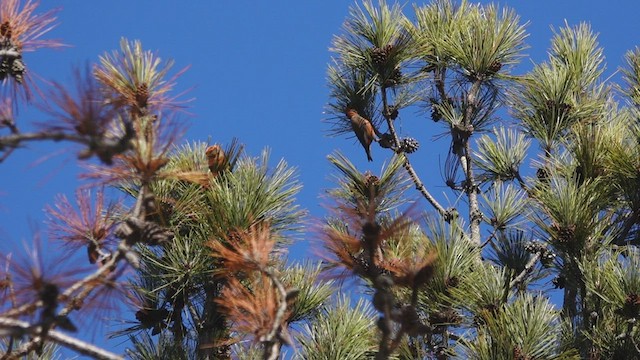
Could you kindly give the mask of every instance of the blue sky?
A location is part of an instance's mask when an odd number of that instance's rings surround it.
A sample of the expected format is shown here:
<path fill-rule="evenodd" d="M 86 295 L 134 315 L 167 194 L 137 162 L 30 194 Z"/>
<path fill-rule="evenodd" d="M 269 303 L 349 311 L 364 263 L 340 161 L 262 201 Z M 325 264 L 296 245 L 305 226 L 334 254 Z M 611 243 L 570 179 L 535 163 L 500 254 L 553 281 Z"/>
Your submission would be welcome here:
<path fill-rule="evenodd" d="M 95 61 L 106 51 L 118 49 L 121 37 L 141 40 L 144 47 L 157 52 L 164 59 L 174 59 L 176 71 L 186 66 L 192 66 L 178 81 L 178 91 L 194 87 L 184 98 L 195 98 L 190 104 L 189 129 L 183 141 L 206 141 L 228 143 L 234 136 L 244 143 L 249 154 L 257 155 L 265 146 L 271 148 L 273 164 L 282 157 L 299 169 L 299 179 L 305 184 L 298 202 L 314 216 L 322 216 L 319 197 L 331 185 L 326 155 L 339 148 L 365 170 L 378 171 L 390 154 L 373 145 L 373 163 L 367 163 L 364 153 L 354 139 L 326 137 L 328 125 L 321 122 L 328 95 L 325 74 L 331 55 L 328 50 L 332 36 L 340 31 L 352 1 L 300 0 L 172 1 L 164 0 L 56 1 L 46 0 L 40 9 L 61 8 L 58 27 L 48 35 L 72 46 L 58 50 L 45 49 L 26 54 L 25 61 L 29 69 L 43 78 L 65 83 L 70 79 L 72 67 Z M 44 230 L 42 209 L 60 192 L 71 196 L 79 181 L 73 148 L 54 144 L 34 144 L 15 153 L 0 166 L 0 247 L 6 248 L 30 239 L 36 229 Z M 635 0 L 600 1 L 588 0 L 501 1 L 502 5 L 514 7 L 524 22 L 529 21 L 528 56 L 516 73 L 530 69 L 532 61 L 544 61 L 552 32 L 550 26 L 558 28 L 566 21 L 572 26 L 584 21 L 590 22 L 604 49 L 608 64 L 606 76 L 614 74 L 626 51 L 640 44 L 639 2 Z M 447 205 L 437 168 L 440 154 L 444 155 L 448 145 L 444 140 L 432 142 L 433 136 L 443 132 L 437 125 L 410 110 L 400 116 L 401 132 L 421 139 L 421 149 L 412 156 L 420 174 L 438 198 Z M 47 120 L 40 112 L 22 107 L 17 119 L 18 125 L 28 130 L 30 122 Z M 306 257 L 305 246 L 297 246 L 294 254 Z"/>

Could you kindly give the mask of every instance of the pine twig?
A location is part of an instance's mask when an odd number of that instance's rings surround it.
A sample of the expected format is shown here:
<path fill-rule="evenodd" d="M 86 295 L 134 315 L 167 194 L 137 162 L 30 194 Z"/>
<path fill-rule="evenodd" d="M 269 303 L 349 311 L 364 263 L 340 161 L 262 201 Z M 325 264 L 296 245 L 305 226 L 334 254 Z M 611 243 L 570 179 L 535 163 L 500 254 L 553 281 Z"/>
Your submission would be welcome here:
<path fill-rule="evenodd" d="M 12 148 L 18 147 L 22 142 L 29 141 L 47 140 L 58 141 L 63 141 L 63 140 L 86 144 L 87 142 L 86 138 L 79 135 L 58 131 L 54 132 L 50 131 L 41 131 L 43 132 L 21 133 L 13 133 L 13 134 L 0 137 L 0 149 L 5 147 Z"/>
<path fill-rule="evenodd" d="M 20 133 L 15 126 L 11 128 L 13 134 L 0 137 L 0 151 L 4 152 L 0 158 L 0 163 L 7 159 L 15 149 L 19 147 L 23 142 L 30 141 L 47 140 L 60 141 L 64 140 L 83 144 L 87 144 L 87 140 L 78 135 L 61 132 L 48 132 L 48 131 L 29 133 Z"/>
<path fill-rule="evenodd" d="M 541 257 L 542 253 L 541 251 L 537 251 L 530 259 L 525 266 L 521 273 L 513 279 L 510 283 L 509 287 L 512 288 L 520 285 L 524 280 L 528 274 L 530 274 Z"/>
<path fill-rule="evenodd" d="M 432 196 L 418 176 L 415 170 L 411 164 L 407 156 L 404 153 L 403 156 L 404 161 L 403 165 L 414 183 L 416 188 L 423 196 L 436 210 L 443 217 L 447 215 L 447 210 Z"/>
<path fill-rule="evenodd" d="M 55 330 L 49 330 L 47 334 L 47 339 L 51 340 L 84 355 L 100 360 L 120 360 L 125 359 L 121 356 L 103 349 L 91 344 L 65 334 Z M 5 317 L 0 317 L 0 328 L 7 329 L 10 331 L 15 331 L 18 329 L 24 333 L 35 334 L 40 334 L 40 326 L 33 327 L 27 322 Z M 19 357 L 28 353 L 31 349 L 24 348 L 19 350 L 19 353 L 10 355 L 9 359 L 19 359 Z M 39 338 L 36 335 L 35 339 Z"/>
<path fill-rule="evenodd" d="M 443 218 L 447 213 L 446 209 L 439 204 L 435 198 L 431 195 L 411 164 L 407 156 L 403 152 L 403 165 L 414 183 L 416 188 L 425 198 L 438 212 Z M 394 142 L 394 147 L 398 154 L 400 146 L 400 140 L 395 129 L 392 119 L 387 114 L 389 113 L 388 108 L 388 102 L 386 88 L 382 88 L 381 91 L 383 106 L 383 113 Z"/>
<path fill-rule="evenodd" d="M 494 240 L 498 230 L 496 227 L 489 236 L 480 246 L 480 248 L 483 248 Z"/>
<path fill-rule="evenodd" d="M 77 308 L 91 293 L 100 284 L 94 281 L 110 273 L 122 259 L 128 259 L 128 255 L 133 251 L 127 238 L 121 241 L 115 254 L 103 264 L 98 270 L 72 285 L 61 294 L 59 298 L 68 300 L 66 306 L 58 313 L 58 317 L 66 317 L 69 313 Z M 11 354 L 16 359 L 32 351 L 42 343 L 44 339 L 39 335 L 32 338 L 28 343 L 24 344 L 17 354 Z M 3 314 L 6 316 L 12 316 L 32 311 L 44 305 L 43 300 L 39 300 Z M 144 217 L 144 213 L 142 203 L 146 195 L 146 188 L 144 185 L 138 195 L 132 214 L 136 218 Z M 53 329 L 47 331 L 46 339 L 57 340 L 52 335 Z M 115 357 L 94 357 L 98 359 L 123 359 L 117 356 Z M 37 328 L 41 330 L 42 326 L 35 326 L 25 323 L 28 329 Z M 80 289 L 82 289 L 76 296 L 71 296 Z M 90 285 L 93 281 L 96 285 Z M 40 335 L 40 331 L 34 333 Z"/>
<path fill-rule="evenodd" d="M 263 360 L 275 360 L 279 358 L 282 340 L 281 331 L 282 333 L 282 325 L 287 307 L 287 293 L 285 287 L 271 269 L 260 269 L 271 281 L 273 286 L 278 292 L 279 302 L 276 314 L 272 327 L 267 335 L 263 336 L 260 340 L 264 345 Z"/>

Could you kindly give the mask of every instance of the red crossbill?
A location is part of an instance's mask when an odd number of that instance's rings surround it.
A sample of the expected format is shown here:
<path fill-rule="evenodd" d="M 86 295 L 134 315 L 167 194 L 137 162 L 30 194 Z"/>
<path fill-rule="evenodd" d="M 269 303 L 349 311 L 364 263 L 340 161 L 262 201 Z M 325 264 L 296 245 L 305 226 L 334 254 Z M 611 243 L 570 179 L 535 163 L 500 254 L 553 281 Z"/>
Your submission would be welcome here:
<path fill-rule="evenodd" d="M 227 166 L 227 160 L 224 151 L 220 145 L 216 144 L 206 148 L 205 153 L 207 157 L 208 161 L 208 166 L 211 172 L 214 176 L 223 171 L 224 171 Z"/>
<path fill-rule="evenodd" d="M 356 136 L 361 144 L 365 150 L 367 155 L 368 161 L 372 161 L 370 150 L 371 143 L 375 140 L 375 132 L 373 126 L 369 120 L 359 115 L 356 110 L 352 109 L 347 109 L 345 113 L 350 120 L 352 128 Z"/>

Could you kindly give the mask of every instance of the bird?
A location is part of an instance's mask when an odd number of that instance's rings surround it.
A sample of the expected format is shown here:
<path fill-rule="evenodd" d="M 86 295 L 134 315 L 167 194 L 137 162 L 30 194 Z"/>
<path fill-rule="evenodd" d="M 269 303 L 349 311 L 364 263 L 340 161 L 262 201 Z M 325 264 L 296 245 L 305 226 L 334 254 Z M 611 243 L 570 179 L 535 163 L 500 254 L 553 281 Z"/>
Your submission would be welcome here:
<path fill-rule="evenodd" d="M 224 151 L 220 145 L 216 144 L 206 148 L 205 153 L 207 157 L 208 161 L 208 166 L 211 172 L 214 176 L 225 170 L 227 166 L 227 160 Z"/>
<path fill-rule="evenodd" d="M 372 124 L 369 120 L 358 114 L 356 110 L 349 107 L 345 112 L 346 116 L 350 119 L 352 128 L 356 136 L 361 144 L 365 150 L 367 155 L 368 161 L 373 161 L 370 150 L 371 143 L 376 140 L 375 137 L 375 132 Z"/>

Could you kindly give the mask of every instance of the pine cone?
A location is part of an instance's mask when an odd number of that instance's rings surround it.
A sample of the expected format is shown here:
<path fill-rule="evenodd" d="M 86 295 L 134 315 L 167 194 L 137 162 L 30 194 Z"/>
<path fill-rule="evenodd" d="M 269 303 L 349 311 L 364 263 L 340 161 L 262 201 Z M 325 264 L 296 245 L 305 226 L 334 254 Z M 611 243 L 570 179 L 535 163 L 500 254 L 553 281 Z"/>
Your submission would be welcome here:
<path fill-rule="evenodd" d="M 556 256 L 553 252 L 546 250 L 542 255 L 540 259 L 540 261 L 543 267 L 548 268 L 552 266 Z"/>
<path fill-rule="evenodd" d="M 543 167 L 537 168 L 536 175 L 538 179 L 538 180 L 545 183 L 549 181 L 549 172 Z"/>
<path fill-rule="evenodd" d="M 368 188 L 375 187 L 379 186 L 380 182 L 379 178 L 377 176 L 370 173 L 366 173 L 364 179 L 365 186 Z"/>
<path fill-rule="evenodd" d="M 9 74 L 10 68 L 9 61 L 5 58 L 4 58 L 0 60 L 0 80 L 4 80 L 7 76 Z"/>
<path fill-rule="evenodd" d="M 513 359 L 516 360 L 531 360 L 532 358 L 525 353 L 520 347 L 516 346 L 513 350 Z"/>
<path fill-rule="evenodd" d="M 437 122 L 441 120 L 442 119 L 442 115 L 438 108 L 434 107 L 432 107 L 431 114 L 431 119 L 435 122 Z"/>
<path fill-rule="evenodd" d="M 216 144 L 210 146 L 205 149 L 205 153 L 207 157 L 208 161 L 208 166 L 211 173 L 215 176 L 224 171 L 228 169 L 228 160 L 224 151 L 220 145 Z"/>
<path fill-rule="evenodd" d="M 26 71 L 26 67 L 24 63 L 21 58 L 15 58 L 11 63 L 10 73 L 14 78 L 17 83 L 22 84 L 25 71 Z"/>
<path fill-rule="evenodd" d="M 491 76 L 496 74 L 501 68 L 503 64 L 496 60 L 487 68 L 487 75 Z"/>
<path fill-rule="evenodd" d="M 448 288 L 454 288 L 458 286 L 460 282 L 459 278 L 454 276 L 453 277 L 449 277 L 445 279 L 445 286 Z"/>
<path fill-rule="evenodd" d="M 617 310 L 616 312 L 628 318 L 633 318 L 637 317 L 640 311 L 640 295 L 635 293 L 631 293 L 626 296 L 624 305 L 622 308 Z"/>
<path fill-rule="evenodd" d="M 452 309 L 445 309 L 440 311 L 436 311 L 430 314 L 429 318 L 429 322 L 436 325 L 439 324 L 457 324 L 461 322 L 462 318 L 456 310 Z"/>
<path fill-rule="evenodd" d="M 575 238 L 575 234 L 576 226 L 572 224 L 572 225 L 561 226 L 555 222 L 552 227 L 557 234 L 557 240 L 561 243 L 567 244 L 573 242 Z"/>
<path fill-rule="evenodd" d="M 136 106 L 140 109 L 146 108 L 148 104 L 149 96 L 149 92 L 148 87 L 146 83 L 144 83 L 137 86 L 136 91 L 135 97 L 136 101 Z"/>
<path fill-rule="evenodd" d="M 389 51 L 388 53 L 387 48 L 388 47 L 381 48 L 375 47 L 370 50 L 373 64 L 377 70 L 383 68 L 388 58 Z"/>
<path fill-rule="evenodd" d="M 7 20 L 0 25 L 0 36 L 4 37 L 8 39 L 11 39 L 12 34 L 12 30 L 9 22 Z"/>
<path fill-rule="evenodd" d="M 380 139 L 378 139 L 378 146 L 379 144 L 381 148 L 389 149 L 393 148 L 393 135 L 392 137 L 390 133 L 385 133 L 381 135 L 380 134 Z"/>
<path fill-rule="evenodd" d="M 404 152 L 409 153 L 413 153 L 418 150 L 419 146 L 419 144 L 417 140 L 409 137 L 407 138 L 402 139 L 401 144 L 401 148 Z"/>

